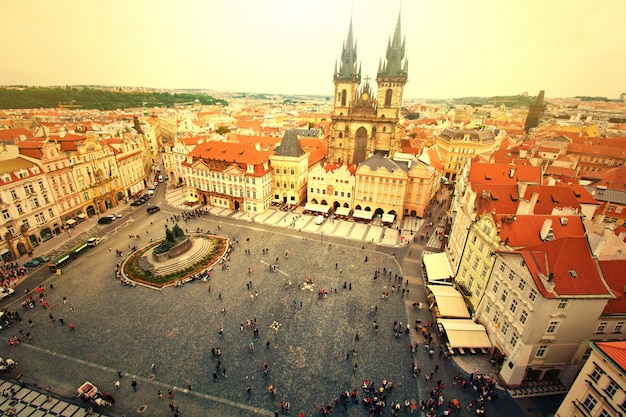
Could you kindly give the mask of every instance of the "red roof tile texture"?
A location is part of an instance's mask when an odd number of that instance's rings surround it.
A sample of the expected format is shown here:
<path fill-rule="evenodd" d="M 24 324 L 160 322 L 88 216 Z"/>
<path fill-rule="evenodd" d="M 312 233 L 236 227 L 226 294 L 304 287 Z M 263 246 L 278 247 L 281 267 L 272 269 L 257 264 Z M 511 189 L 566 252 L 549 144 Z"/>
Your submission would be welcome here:
<path fill-rule="evenodd" d="M 586 237 L 582 236 L 571 236 L 557 239 L 526 248 L 524 252 L 532 253 L 534 258 L 538 260 L 537 265 L 542 264 L 541 259 L 547 259 L 547 270 L 548 276 L 552 274 L 552 281 L 555 286 L 554 290 L 555 294 L 548 293 L 538 275 L 533 275 L 535 282 L 544 296 L 551 298 L 564 297 L 587 296 L 612 297 L 612 293 L 607 284 L 600 273 L 597 262 L 592 256 Z M 544 254 L 544 256 L 537 257 L 536 254 Z"/>
<path fill-rule="evenodd" d="M 622 373 L 626 371 L 626 341 L 618 341 L 614 342 L 596 342 L 595 345 L 621 369 Z"/>
<path fill-rule="evenodd" d="M 626 271 L 626 259 L 618 259 L 614 260 L 608 260 L 598 261 L 605 280 L 613 292 L 617 299 L 609 300 L 602 314 L 611 315 L 621 315 L 626 314 L 626 297 L 624 293 L 626 288 L 626 274 L 623 272 Z"/>

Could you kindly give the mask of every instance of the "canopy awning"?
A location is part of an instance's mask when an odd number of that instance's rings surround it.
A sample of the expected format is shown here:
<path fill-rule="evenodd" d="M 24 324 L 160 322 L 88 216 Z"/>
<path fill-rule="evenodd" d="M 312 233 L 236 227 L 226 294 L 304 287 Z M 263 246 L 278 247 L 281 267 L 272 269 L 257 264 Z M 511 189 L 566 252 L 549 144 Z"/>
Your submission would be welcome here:
<path fill-rule="evenodd" d="M 348 208 L 343 207 L 339 207 L 335 210 L 335 214 L 338 216 L 349 216 L 351 210 Z"/>
<path fill-rule="evenodd" d="M 353 215 L 354 218 L 364 219 L 366 220 L 370 220 L 373 218 L 374 212 L 370 211 L 358 210 L 354 210 Z"/>
<path fill-rule="evenodd" d="M 77 217 L 83 219 L 87 218 L 87 215 L 83 213 L 79 213 L 78 215 L 77 213 Z"/>
<path fill-rule="evenodd" d="M 71 225 L 75 224 L 76 222 L 76 220 L 72 219 L 68 219 L 67 221 L 66 219 L 66 224 Z"/>
<path fill-rule="evenodd" d="M 453 279 L 454 275 L 447 256 L 443 251 L 442 253 L 424 253 L 422 258 L 426 271 L 428 283 L 436 282 L 449 281 Z"/>
<path fill-rule="evenodd" d="M 5 248 L 2 248 L 2 250 L 0 250 L 0 255 L 2 255 L 6 254 L 10 252 L 9 249 Z"/>
<path fill-rule="evenodd" d="M 382 222 L 385 223 L 393 223 L 395 219 L 395 215 L 393 214 L 383 214 L 382 217 Z"/>
<path fill-rule="evenodd" d="M 428 290 L 430 291 L 435 298 L 439 314 L 438 317 L 449 318 L 470 318 L 470 315 L 466 305 L 462 294 L 451 286 L 433 285 L 427 285 Z"/>
<path fill-rule="evenodd" d="M 451 347 L 454 348 L 491 348 L 492 346 L 484 326 L 475 323 L 469 319 L 439 319 L 438 321 L 443 327 Z"/>
<path fill-rule="evenodd" d="M 329 212 L 331 206 L 318 204 L 311 203 L 307 203 L 304 208 L 305 211 L 310 211 L 319 213 L 326 214 Z"/>
<path fill-rule="evenodd" d="M 198 200 L 198 198 L 194 196 L 187 196 L 186 198 L 186 202 L 193 203 L 197 202 Z"/>

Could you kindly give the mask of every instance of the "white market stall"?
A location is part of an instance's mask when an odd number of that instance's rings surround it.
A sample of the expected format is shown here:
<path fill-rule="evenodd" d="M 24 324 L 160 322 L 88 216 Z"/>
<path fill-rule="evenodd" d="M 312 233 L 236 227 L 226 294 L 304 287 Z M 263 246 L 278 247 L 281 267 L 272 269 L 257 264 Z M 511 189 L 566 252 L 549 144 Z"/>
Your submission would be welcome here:
<path fill-rule="evenodd" d="M 427 282 L 431 284 L 433 283 L 440 284 L 446 284 L 450 285 L 454 277 L 451 265 L 446 254 L 442 252 L 443 253 L 424 253 L 422 259 L 426 273 Z"/>
<path fill-rule="evenodd" d="M 429 303 L 436 318 L 470 318 L 470 314 L 465 303 L 464 297 L 461 293 L 451 286 L 437 285 L 427 285 L 427 287 L 430 292 L 429 297 Z"/>
<path fill-rule="evenodd" d="M 484 349 L 492 348 L 492 345 L 487 334 L 486 329 L 482 325 L 475 323 L 470 319 L 439 319 L 438 322 L 442 326 L 448 341 L 449 347 L 453 348 Z"/>

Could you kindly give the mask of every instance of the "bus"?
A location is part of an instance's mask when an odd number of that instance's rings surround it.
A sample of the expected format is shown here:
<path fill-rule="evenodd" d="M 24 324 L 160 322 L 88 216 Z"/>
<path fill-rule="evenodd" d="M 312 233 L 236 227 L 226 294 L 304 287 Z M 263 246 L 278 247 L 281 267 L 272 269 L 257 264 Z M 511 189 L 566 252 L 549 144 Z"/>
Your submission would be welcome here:
<path fill-rule="evenodd" d="M 48 263 L 48 266 L 51 272 L 56 273 L 57 273 L 58 268 L 59 269 L 66 264 L 71 260 L 70 255 L 68 252 L 53 260 Z"/>
<path fill-rule="evenodd" d="M 56 273 L 60 268 L 81 255 L 86 252 L 87 249 L 93 246 L 99 242 L 99 238 L 92 238 L 76 246 L 69 251 L 48 263 L 48 266 L 51 272 Z M 94 239 L 97 239 L 97 242 L 93 245 Z"/>
<path fill-rule="evenodd" d="M 88 242 L 81 243 L 83 244 L 78 245 L 69 251 L 69 255 L 72 260 L 76 258 L 82 254 L 84 250 L 88 248 L 89 247 Z"/>

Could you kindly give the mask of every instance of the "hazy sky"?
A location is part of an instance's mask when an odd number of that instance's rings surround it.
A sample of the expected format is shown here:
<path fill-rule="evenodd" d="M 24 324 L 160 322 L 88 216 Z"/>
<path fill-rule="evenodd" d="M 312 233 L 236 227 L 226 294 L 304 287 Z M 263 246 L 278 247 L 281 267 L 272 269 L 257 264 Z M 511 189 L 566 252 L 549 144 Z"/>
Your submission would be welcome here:
<path fill-rule="evenodd" d="M 626 90 L 626 0 L 295 0 L 114 0 L 100 1 L 62 0 L 21 1 L 1 2 L 0 35 L 3 40 L 0 64 L 0 85 L 15 84 L 41 85 L 91 84 L 183 88 L 201 88 L 235 91 L 333 95 L 333 69 L 347 35 L 351 17 L 363 76 L 375 77 L 379 61 L 384 55 L 388 40 L 392 36 L 400 9 L 409 65 L 409 80 L 405 89 L 404 98 L 446 98 L 466 96 L 512 95 L 527 91 L 532 96 L 544 88 L 547 97 L 594 95 L 616 98 Z"/>

